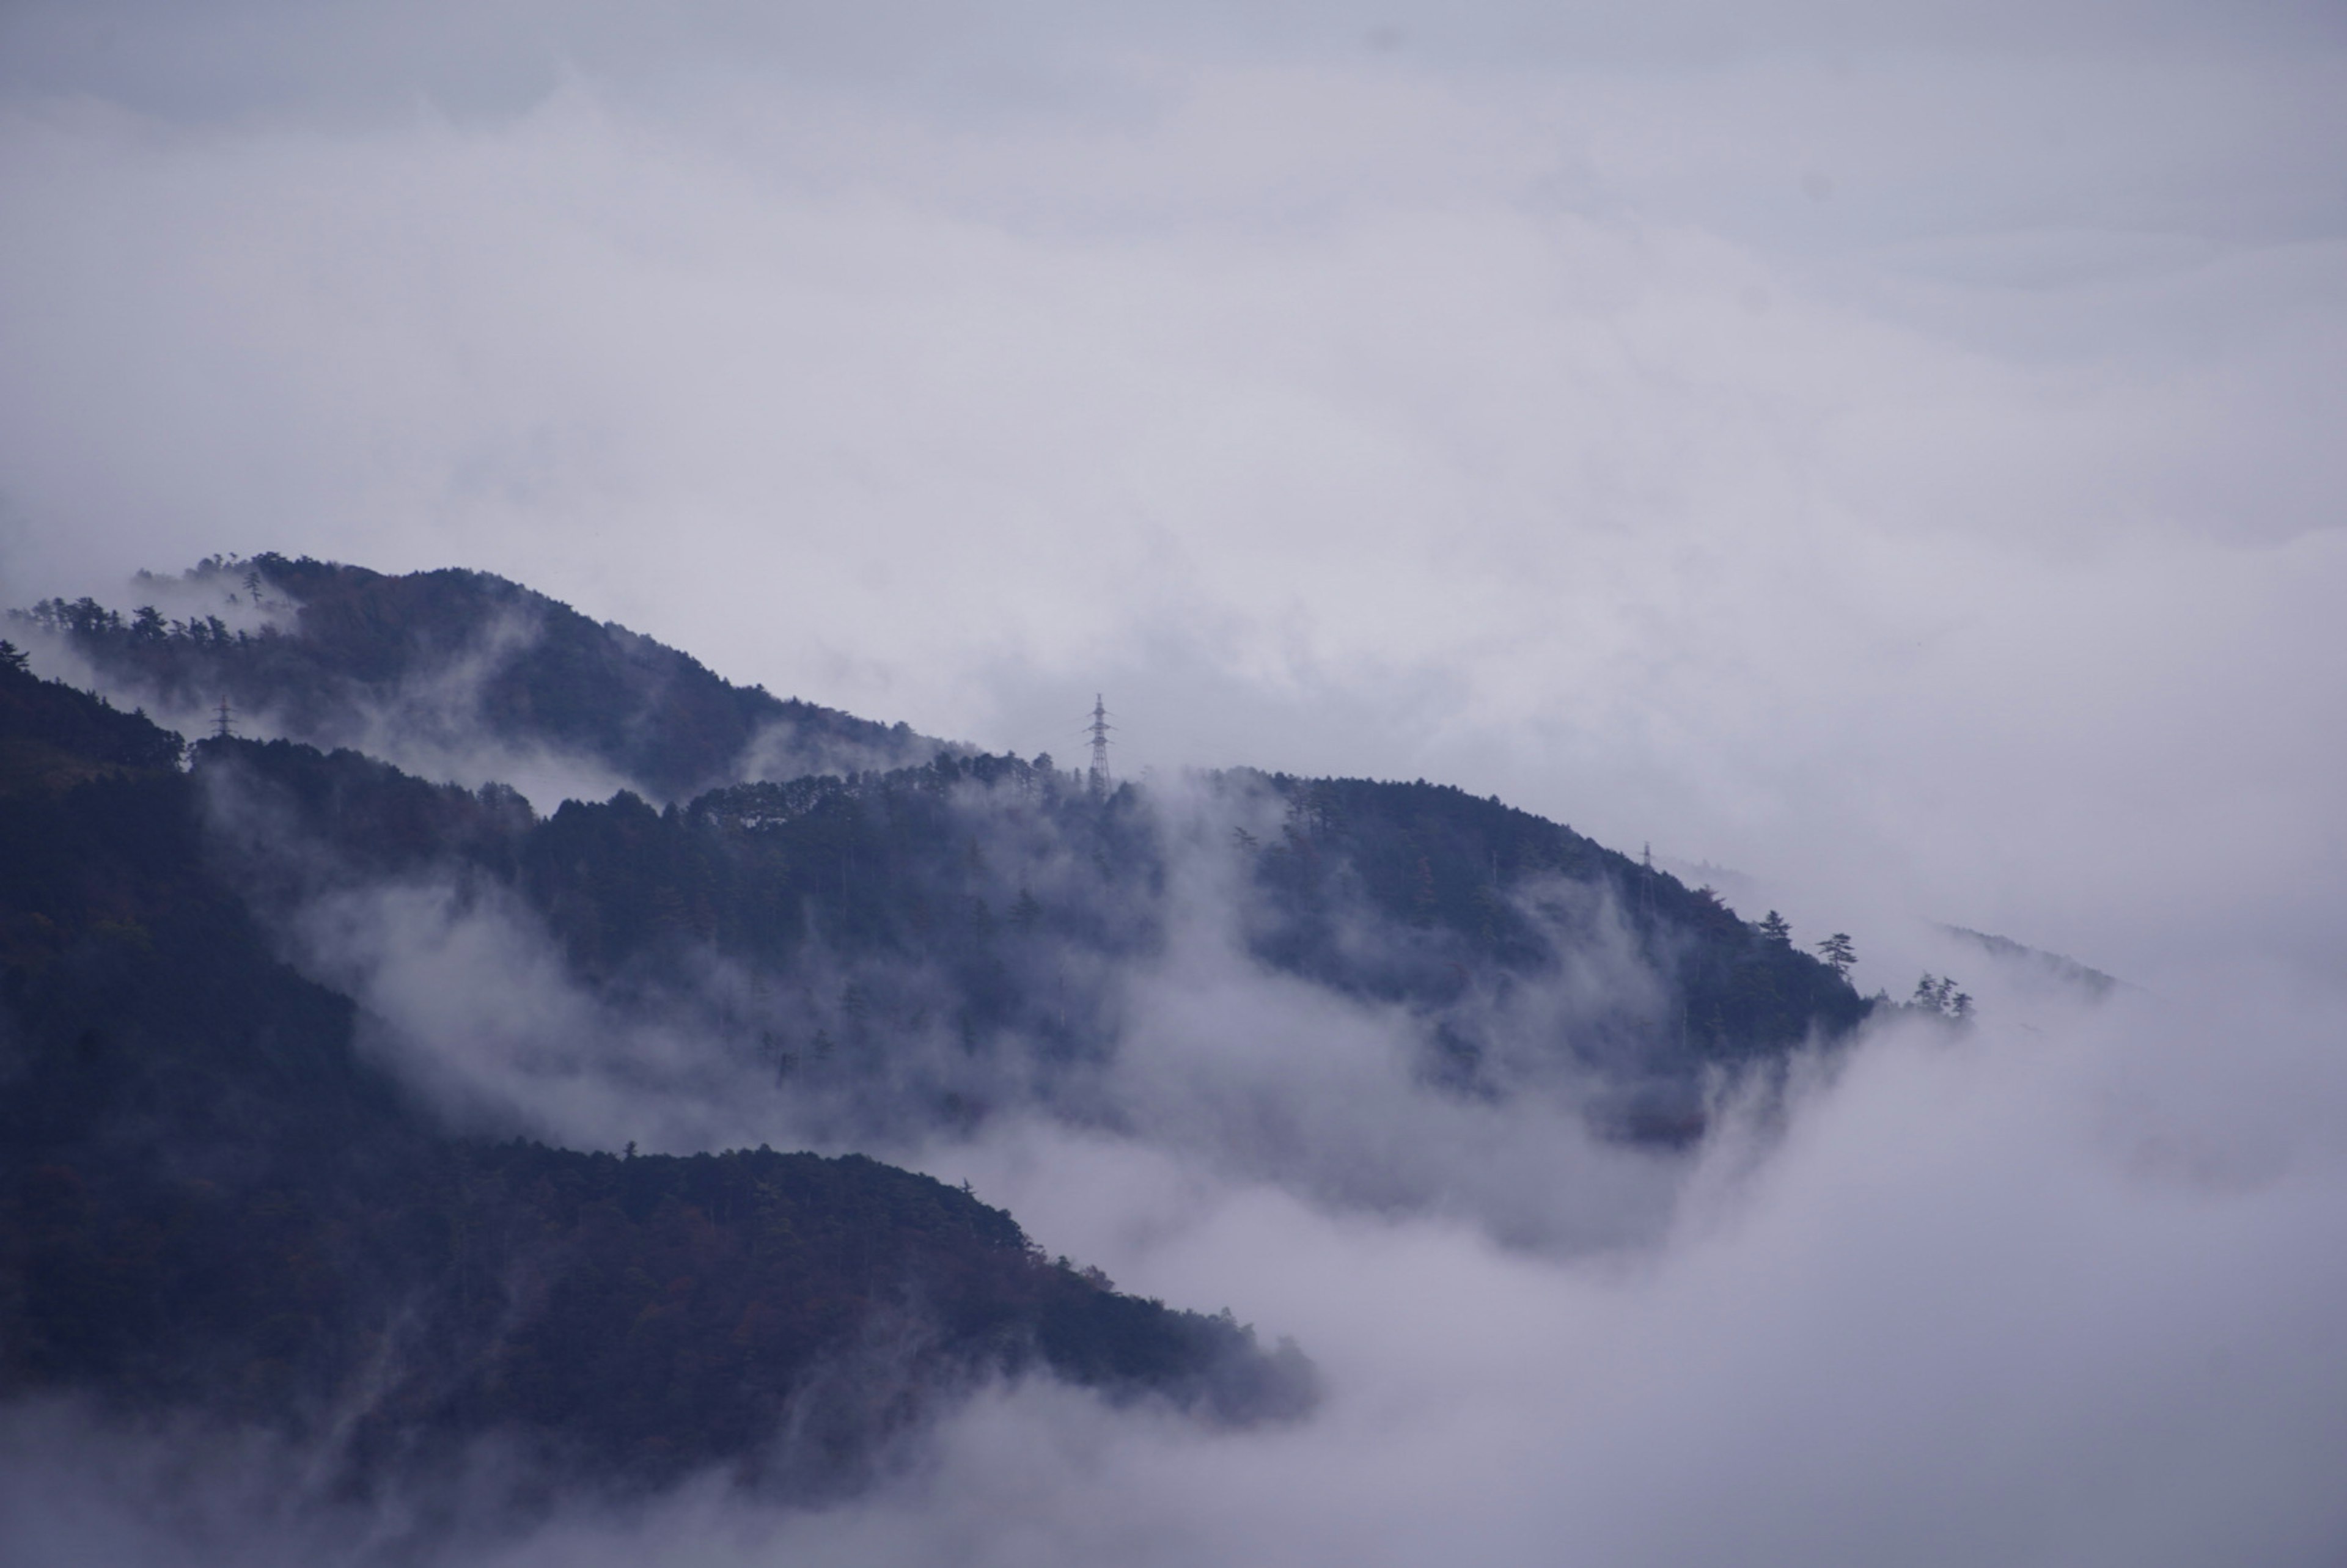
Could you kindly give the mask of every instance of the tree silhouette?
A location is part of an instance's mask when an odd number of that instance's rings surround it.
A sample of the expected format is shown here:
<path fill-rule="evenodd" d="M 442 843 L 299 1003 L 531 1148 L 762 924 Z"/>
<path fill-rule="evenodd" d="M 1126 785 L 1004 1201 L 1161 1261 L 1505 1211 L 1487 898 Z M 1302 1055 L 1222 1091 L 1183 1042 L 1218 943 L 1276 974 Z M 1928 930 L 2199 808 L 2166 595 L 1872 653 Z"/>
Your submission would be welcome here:
<path fill-rule="evenodd" d="M 1926 971 L 1920 979 L 1907 1006 L 1960 1020 L 1969 1020 L 1973 1014 L 1973 999 L 1966 993 L 1961 990 L 1952 977 L 1934 977 Z"/>

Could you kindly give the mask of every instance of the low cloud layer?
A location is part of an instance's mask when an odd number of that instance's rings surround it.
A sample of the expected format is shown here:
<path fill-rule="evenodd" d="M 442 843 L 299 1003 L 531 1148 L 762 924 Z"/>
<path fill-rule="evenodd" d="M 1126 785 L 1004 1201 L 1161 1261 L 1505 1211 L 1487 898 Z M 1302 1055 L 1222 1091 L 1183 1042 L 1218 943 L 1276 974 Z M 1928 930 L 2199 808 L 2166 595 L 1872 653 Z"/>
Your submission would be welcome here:
<path fill-rule="evenodd" d="M 1963 1041 L 1886 1038 L 1801 1102 L 1783 1143 L 1752 1173 L 1724 1149 L 1656 1252 L 1565 1266 L 1491 1250 L 1454 1229 L 1335 1223 L 1254 1191 L 1216 1191 L 1148 1241 L 1109 1203 L 1056 1204 L 1113 1270 L 1225 1278 L 1252 1315 L 1294 1322 L 1323 1358 L 1337 1397 L 1314 1430 L 1223 1450 L 1139 1431 L 1077 1440 L 1040 1399 L 973 1416 L 940 1476 L 858 1523 L 874 1532 L 927 1526 L 1043 1477 L 1044 1560 L 1494 1562 L 1850 1561 L 2068 1563 L 2321 1562 L 2347 1538 L 2347 1518 L 2323 1479 L 2344 1450 L 2337 1307 L 2347 1281 L 2333 1241 L 2346 1171 L 2335 1003 L 2277 1004 L 2237 1057 L 2210 1051 L 2238 1020 L 2121 1007 L 2052 1037 L 1990 1028 Z M 1054 1184 L 1016 1194 L 1055 1242 Z M 1142 1213 L 1166 1183 L 1146 1176 L 1120 1192 Z M 949 1522 L 917 1549 L 954 1561 Z M 1099 1156 L 1094 1179 L 1113 1187 L 1117 1160 Z"/>
<path fill-rule="evenodd" d="M 2347 1187 L 2347 1103 L 2338 998 L 2226 989 L 2177 1006 L 2121 999 L 2050 1032 L 1985 1025 L 1958 1039 L 1930 1029 L 1877 1037 L 1840 1074 L 1808 1084 L 1779 1132 L 1715 1143 L 1661 1240 L 1568 1259 L 1501 1247 L 1468 1224 L 1330 1210 L 1217 1165 L 1104 1137 L 1024 1129 L 959 1154 L 987 1196 L 1013 1204 L 1046 1245 L 1098 1259 L 1128 1287 L 1214 1299 L 1307 1343 L 1328 1380 L 1327 1407 L 1296 1429 L 1221 1435 L 1040 1385 L 981 1397 L 869 1499 L 810 1513 L 775 1511 L 706 1485 L 632 1508 L 580 1505 L 515 1532 L 510 1520 L 472 1521 L 449 1555 L 468 1562 L 1084 1563 L 1553 1562 L 1559 1552 L 1605 1563 L 1878 1561 L 2092 1564 L 2326 1563 L 2347 1540 L 2347 1511 L 2331 1482 L 2347 1449 L 2347 1253 L 2336 1244 Z M 336 1554 L 362 1528 L 348 1519 L 273 1520 L 229 1482 L 262 1457 L 194 1463 L 18 1412 L 10 1429 L 11 1541 L 107 1544 L 114 1562 L 184 1561 L 182 1542 L 216 1540 L 235 1561 Z M 208 1536 L 171 1512 L 202 1505 Z"/>

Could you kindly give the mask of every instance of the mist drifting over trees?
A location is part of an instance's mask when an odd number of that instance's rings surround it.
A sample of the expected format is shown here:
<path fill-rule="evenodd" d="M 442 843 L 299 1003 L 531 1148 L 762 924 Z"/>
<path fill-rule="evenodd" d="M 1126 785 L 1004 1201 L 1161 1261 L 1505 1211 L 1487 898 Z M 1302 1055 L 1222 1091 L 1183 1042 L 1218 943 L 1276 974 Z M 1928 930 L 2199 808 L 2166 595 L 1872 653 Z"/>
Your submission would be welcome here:
<path fill-rule="evenodd" d="M 0 1559 L 144 1563 L 2333 1563 L 2347 1554 L 2347 1063 L 2343 460 L 2346 33 L 2335 6 L 1624 5 L 856 9 L 19 0 L 0 19 Z M 1097 693 L 1116 726 L 1101 786 L 1081 764 Z"/>

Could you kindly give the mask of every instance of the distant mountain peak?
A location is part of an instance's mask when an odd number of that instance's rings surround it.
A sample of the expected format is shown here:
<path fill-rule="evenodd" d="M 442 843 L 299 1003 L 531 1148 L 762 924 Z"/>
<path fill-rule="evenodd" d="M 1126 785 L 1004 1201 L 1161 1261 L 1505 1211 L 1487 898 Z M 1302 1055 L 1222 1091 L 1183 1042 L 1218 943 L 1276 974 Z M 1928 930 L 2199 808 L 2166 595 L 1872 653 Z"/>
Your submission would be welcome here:
<path fill-rule="evenodd" d="M 1997 958 L 2017 966 L 2033 974 L 2101 999 L 2126 983 L 2065 955 L 2033 948 L 2007 938 L 1951 924 L 1942 924 L 1942 931 L 1980 948 Z"/>

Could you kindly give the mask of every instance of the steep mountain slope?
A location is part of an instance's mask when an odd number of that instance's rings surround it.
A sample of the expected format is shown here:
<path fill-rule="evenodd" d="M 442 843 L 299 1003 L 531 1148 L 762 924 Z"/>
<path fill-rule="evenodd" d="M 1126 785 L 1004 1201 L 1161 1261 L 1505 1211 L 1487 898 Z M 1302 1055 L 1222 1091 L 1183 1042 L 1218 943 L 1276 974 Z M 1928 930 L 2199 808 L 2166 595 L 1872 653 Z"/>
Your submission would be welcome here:
<path fill-rule="evenodd" d="M 1057 1116 L 1122 1125 L 1138 1109 L 1103 1082 L 1134 1031 L 1134 985 L 1161 970 L 1184 926 L 1214 925 L 1255 964 L 1355 1005 L 1391 1010 L 1420 1041 L 1418 1071 L 1443 1093 L 1490 1098 L 1565 1081 L 1605 1132 L 1674 1142 L 1699 1132 L 1706 1073 L 1846 1034 L 1870 1008 L 1832 969 L 1679 883 L 1545 820 L 1440 786 L 1218 774 L 1184 792 L 1091 791 L 1080 778 L 1012 757 L 945 756 L 917 769 L 732 786 L 660 811 L 625 792 L 600 804 L 571 801 L 543 820 L 509 792 L 429 784 L 359 754 L 272 743 L 204 742 L 197 766 L 244 887 L 289 930 L 332 904 L 338 924 L 381 888 L 443 887 L 449 910 L 518 909 L 559 948 L 566 975 L 611 1012 L 662 1019 L 666 1033 L 712 1052 L 703 1072 L 849 1144 L 974 1123 L 998 1110 L 1042 1107 Z"/>
<path fill-rule="evenodd" d="M 21 632 L 59 638 L 118 700 L 140 703 L 194 733 L 223 699 L 246 726 L 327 747 L 354 746 L 435 773 L 434 763 L 487 751 L 517 760 L 534 751 L 582 764 L 591 775 L 667 800 L 732 780 L 891 766 L 926 760 L 939 745 L 908 732 L 726 682 L 686 654 L 488 573 L 452 569 L 391 576 L 341 564 L 265 554 L 241 561 L 209 560 L 178 579 L 149 579 L 154 597 L 186 609 L 176 620 L 148 605 L 126 616 L 92 600 L 46 601 L 20 616 Z"/>
<path fill-rule="evenodd" d="M 1030 1367 L 1119 1394 L 1159 1396 L 1235 1419 L 1301 1408 L 1310 1376 L 1292 1352 L 1267 1357 L 1237 1325 L 1115 1295 L 1101 1279 L 1042 1259 L 1010 1217 L 958 1189 L 868 1160 L 753 1151 L 685 1158 L 588 1153 L 448 1137 L 354 1046 L 353 1004 L 282 963 L 221 866 L 234 855 L 206 825 L 204 769 L 181 773 L 178 737 L 24 671 L 10 658 L 0 671 L 0 1395 L 78 1390 L 123 1411 L 173 1409 L 280 1429 L 317 1446 L 327 1482 L 364 1488 L 400 1468 L 437 1463 L 470 1438 L 496 1434 L 551 1473 L 657 1481 L 718 1461 L 786 1491 L 850 1485 L 895 1434 L 971 1379 Z M 495 842 L 497 798 L 491 797 L 480 842 Z"/>

